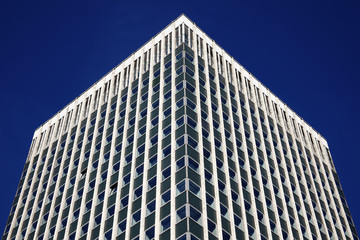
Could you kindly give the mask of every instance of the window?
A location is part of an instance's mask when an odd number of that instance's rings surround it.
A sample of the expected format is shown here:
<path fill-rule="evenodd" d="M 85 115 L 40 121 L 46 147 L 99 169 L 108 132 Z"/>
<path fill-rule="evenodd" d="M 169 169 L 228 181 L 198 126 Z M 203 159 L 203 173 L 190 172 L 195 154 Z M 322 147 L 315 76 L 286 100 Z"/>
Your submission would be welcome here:
<path fill-rule="evenodd" d="M 80 213 L 80 209 L 79 209 L 75 211 L 73 215 L 73 220 L 79 219 L 78 218 Z M 62 224 L 62 227 L 65 227 L 66 226 L 66 222 L 65 224 Z"/>
<path fill-rule="evenodd" d="M 152 126 L 156 126 L 158 123 L 158 117 L 156 117 L 152 120 L 151 121 Z"/>
<path fill-rule="evenodd" d="M 96 226 L 100 224 L 101 222 L 102 214 L 99 214 L 96 218 L 95 216 L 94 222 L 94 226 Z"/>
<path fill-rule="evenodd" d="M 158 71 L 154 72 L 154 78 L 158 77 L 160 74 L 160 70 L 156 70 Z"/>
<path fill-rule="evenodd" d="M 223 216 L 227 217 L 228 209 L 222 204 L 220 204 L 220 211 Z"/>
<path fill-rule="evenodd" d="M 82 230 L 81 235 L 83 235 L 87 233 L 88 231 L 88 224 L 84 224 L 86 225 L 82 226 Z"/>
<path fill-rule="evenodd" d="M 177 146 L 178 148 L 182 146 L 183 144 L 184 146 L 184 140 L 185 142 L 184 137 L 185 136 L 182 136 L 176 140 Z"/>
<path fill-rule="evenodd" d="M 171 60 L 166 63 L 165 64 L 165 69 L 169 69 L 167 68 L 171 67 Z"/>
<path fill-rule="evenodd" d="M 207 140 L 209 136 L 209 133 L 203 128 L 202 131 L 203 135 Z"/>
<path fill-rule="evenodd" d="M 209 158 L 211 154 L 210 153 L 207 149 L 203 148 L 203 151 L 204 157 L 208 159 Z"/>
<path fill-rule="evenodd" d="M 211 87 L 210 86 L 210 90 L 211 94 L 215 96 L 216 94 L 216 90 Z"/>
<path fill-rule="evenodd" d="M 128 205 L 128 201 L 129 197 L 128 196 L 124 197 L 121 201 L 121 208 L 123 208 L 127 206 Z"/>
<path fill-rule="evenodd" d="M 221 142 L 216 138 L 214 138 L 215 146 L 218 148 L 222 147 L 221 146 Z"/>
<path fill-rule="evenodd" d="M 86 203 L 85 208 L 86 211 L 89 211 L 91 209 L 92 205 L 92 200 L 90 200 L 90 201 Z"/>
<path fill-rule="evenodd" d="M 200 191 L 200 187 L 198 186 L 190 180 L 189 181 L 189 190 L 196 195 L 199 195 Z"/>
<path fill-rule="evenodd" d="M 157 84 L 157 85 L 153 87 L 153 93 L 155 93 L 159 91 L 160 85 L 161 84 Z"/>
<path fill-rule="evenodd" d="M 154 156 L 149 159 L 149 165 L 150 167 L 154 166 L 157 162 L 157 154 L 154 155 Z"/>
<path fill-rule="evenodd" d="M 121 135 L 123 133 L 124 127 L 123 125 L 119 127 L 118 130 L 118 135 Z"/>
<path fill-rule="evenodd" d="M 156 201 L 155 200 L 151 202 L 147 205 L 147 215 L 148 215 L 154 211 L 156 207 Z"/>
<path fill-rule="evenodd" d="M 70 186 L 69 187 L 73 186 L 75 183 L 76 176 L 74 176 L 70 181 Z"/>
<path fill-rule="evenodd" d="M 101 174 L 101 179 L 102 181 L 106 180 L 107 176 L 107 170 Z"/>
<path fill-rule="evenodd" d="M 166 192 L 162 195 L 162 204 L 163 204 L 167 203 L 170 199 L 171 195 L 170 190 Z"/>
<path fill-rule="evenodd" d="M 67 221 L 67 217 L 65 218 L 61 221 L 61 229 L 66 227 Z M 36 221 L 33 225 L 33 230 L 35 230 L 37 223 Z"/>
<path fill-rule="evenodd" d="M 164 137 L 168 136 L 171 132 L 171 125 L 169 126 L 163 130 Z"/>
<path fill-rule="evenodd" d="M 168 156 L 171 152 L 171 145 L 167 146 L 163 151 L 163 157 L 164 157 Z"/>
<path fill-rule="evenodd" d="M 188 137 L 188 144 L 195 149 L 197 149 L 197 145 L 198 145 L 197 141 L 196 141 L 189 136 Z"/>
<path fill-rule="evenodd" d="M 138 86 L 136 86 L 136 87 L 132 89 L 132 93 L 134 94 L 137 93 L 138 89 Z"/>
<path fill-rule="evenodd" d="M 176 103 L 177 109 L 181 108 L 184 104 L 184 99 L 181 99 Z"/>
<path fill-rule="evenodd" d="M 170 226 L 170 216 L 161 221 L 162 231 L 163 231 L 167 230 Z"/>
<path fill-rule="evenodd" d="M 236 122 L 234 120 L 234 128 L 237 130 L 239 130 L 240 125 Z"/>
<path fill-rule="evenodd" d="M 178 210 L 177 211 L 177 221 L 179 221 L 186 217 L 186 206 L 184 206 Z"/>
<path fill-rule="evenodd" d="M 171 80 L 171 74 L 167 77 L 166 77 L 164 81 L 165 81 L 165 84 L 169 83 Z"/>
<path fill-rule="evenodd" d="M 142 101 L 145 102 L 148 98 L 148 93 L 146 92 L 142 97 Z"/>
<path fill-rule="evenodd" d="M 219 169 L 223 169 L 223 162 L 217 158 L 216 160 L 216 164 Z"/>
<path fill-rule="evenodd" d="M 245 200 L 244 201 L 245 208 L 248 212 L 251 208 L 251 204 Z"/>
<path fill-rule="evenodd" d="M 183 56 L 183 52 L 181 52 L 176 56 L 176 60 L 178 60 L 182 58 Z"/>
<path fill-rule="evenodd" d="M 120 234 L 126 230 L 126 218 L 123 222 L 119 223 L 118 228 L 118 234 Z"/>
<path fill-rule="evenodd" d="M 185 52 L 185 57 L 191 62 L 193 62 L 194 59 L 189 53 Z"/>
<path fill-rule="evenodd" d="M 221 100 L 222 104 L 226 105 L 227 102 L 226 97 L 225 99 L 222 95 L 221 97 Z"/>
<path fill-rule="evenodd" d="M 222 232 L 223 238 L 225 240 L 229 240 L 230 238 L 230 234 L 223 230 Z"/>
<path fill-rule="evenodd" d="M 153 109 L 156 109 L 159 105 L 159 100 L 157 100 L 153 103 L 152 104 Z"/>
<path fill-rule="evenodd" d="M 171 167 L 166 168 L 168 169 L 163 170 L 162 174 L 163 178 L 162 177 L 163 180 L 169 177 L 171 173 Z"/>
<path fill-rule="evenodd" d="M 142 174 L 144 169 L 144 165 L 142 163 L 142 165 L 136 168 L 136 177 Z"/>
<path fill-rule="evenodd" d="M 104 200 L 105 192 L 104 190 L 103 192 L 98 195 L 98 202 L 96 203 L 99 203 L 103 201 Z"/>
<path fill-rule="evenodd" d="M 151 145 L 152 146 L 153 146 L 158 143 L 158 135 L 156 135 L 150 139 Z"/>
<path fill-rule="evenodd" d="M 217 121 L 213 120 L 213 125 L 215 129 L 218 129 L 219 127 L 219 123 Z"/>
<path fill-rule="evenodd" d="M 186 73 L 188 73 L 192 78 L 194 75 L 194 73 L 190 68 L 186 67 Z"/>
<path fill-rule="evenodd" d="M 188 82 L 186 82 L 186 87 L 190 92 L 194 93 L 195 91 L 195 87 L 193 87 L 193 85 Z"/>
<path fill-rule="evenodd" d="M 131 173 L 129 173 L 129 174 L 123 177 L 123 186 L 127 185 L 130 181 Z"/>
<path fill-rule="evenodd" d="M 143 86 L 146 86 L 149 82 L 149 78 L 148 77 L 144 80 L 143 81 Z"/>
<path fill-rule="evenodd" d="M 225 188 L 225 185 L 222 181 L 218 180 L 218 186 L 220 191 L 224 192 Z"/>
<path fill-rule="evenodd" d="M 75 240 L 76 231 L 75 233 L 75 231 L 69 236 L 69 240 Z M 42 236 L 38 238 L 38 240 L 42 240 L 44 235 L 42 235 Z"/>
<path fill-rule="evenodd" d="M 233 153 L 228 147 L 227 149 L 227 154 L 230 159 L 233 159 Z"/>
<path fill-rule="evenodd" d="M 164 118 L 167 118 L 171 113 L 171 107 L 170 107 L 164 111 Z"/>
<path fill-rule="evenodd" d="M 134 134 L 131 135 L 131 136 L 127 138 L 127 145 L 130 145 L 134 140 Z"/>
<path fill-rule="evenodd" d="M 171 90 L 169 91 L 165 94 L 164 95 L 164 100 L 168 100 L 171 96 Z"/>
<path fill-rule="evenodd" d="M 120 162 L 119 162 L 113 165 L 113 172 L 117 172 L 118 171 L 120 166 Z"/>
<path fill-rule="evenodd" d="M 195 171 L 197 172 L 198 170 L 199 164 L 195 161 L 193 159 L 189 158 L 188 161 L 190 163 L 188 163 L 191 168 Z"/>
<path fill-rule="evenodd" d="M 234 222 L 236 226 L 239 226 L 241 223 L 241 218 L 236 215 L 234 215 Z"/>
<path fill-rule="evenodd" d="M 187 121 L 188 125 L 195 129 L 197 125 L 196 121 L 192 120 L 189 116 L 187 119 Z"/>
<path fill-rule="evenodd" d="M 213 233 L 216 227 L 215 223 L 214 223 L 208 219 L 208 228 L 209 232 Z"/>
<path fill-rule="evenodd" d="M 124 117 L 126 114 L 126 109 L 124 109 L 124 110 L 120 112 L 120 118 Z"/>
<path fill-rule="evenodd" d="M 111 240 L 112 232 L 112 230 L 109 230 L 109 231 L 105 233 L 105 240 Z"/>
<path fill-rule="evenodd" d="M 104 129 L 104 127 L 103 126 L 99 128 L 98 131 L 100 133 L 102 133 Z"/>
<path fill-rule="evenodd" d="M 135 190 L 134 191 L 134 200 L 138 198 L 142 195 L 142 186 L 141 186 Z"/>
<path fill-rule="evenodd" d="M 109 208 L 108 207 L 107 216 L 108 218 L 114 215 L 115 209 L 115 204 L 113 205 Z"/>
<path fill-rule="evenodd" d="M 81 188 L 77 193 L 77 199 L 78 199 L 82 197 L 84 188 Z"/>
<path fill-rule="evenodd" d="M 111 186 L 110 187 L 110 194 L 113 194 L 117 192 L 117 182 Z"/>
<path fill-rule="evenodd" d="M 66 201 L 66 206 L 69 206 L 71 204 L 72 196 L 71 196 L 67 198 Z M 49 196 L 50 202 L 51 200 Z M 53 194 L 50 195 L 52 196 Z M 51 198 L 52 198 L 52 197 L 51 197 Z"/>
<path fill-rule="evenodd" d="M 140 220 L 141 216 L 141 210 L 137 211 L 139 212 L 134 213 L 132 218 L 133 220 L 132 224 L 134 225 L 135 224 Z"/>
<path fill-rule="evenodd" d="M 139 134 L 141 137 L 144 133 L 145 135 L 146 129 L 146 125 L 144 126 L 143 127 L 139 129 Z"/>
<path fill-rule="evenodd" d="M 183 71 L 183 66 L 180 66 L 176 71 L 176 76 L 180 75 Z"/>
<path fill-rule="evenodd" d="M 201 93 L 200 92 L 200 97 L 201 101 L 205 103 L 206 101 L 206 97 Z"/>
<path fill-rule="evenodd" d="M 196 106 L 196 104 L 191 101 L 192 100 L 187 99 L 186 104 L 193 110 L 195 110 Z"/>
<path fill-rule="evenodd" d="M 179 127 L 184 124 L 184 117 L 183 116 L 179 118 L 176 120 L 177 127 Z"/>
<path fill-rule="evenodd" d="M 238 198 L 238 194 L 236 193 L 232 190 L 231 192 L 232 200 L 235 202 L 237 202 Z"/>
<path fill-rule="evenodd" d="M 154 177 L 148 181 L 148 188 L 149 190 L 153 188 L 156 184 L 156 176 Z"/>
<path fill-rule="evenodd" d="M 151 229 L 146 230 L 146 235 L 147 239 L 153 239 L 154 237 L 154 230 L 155 230 L 154 226 L 150 228 Z"/>
<path fill-rule="evenodd" d="M 208 171 L 205 169 L 204 171 L 205 179 L 210 182 L 211 182 L 212 176 L 212 174 Z"/>
<path fill-rule="evenodd" d="M 269 220 L 270 226 L 272 231 L 273 230 L 276 228 L 276 225 L 273 221 Z"/>
<path fill-rule="evenodd" d="M 109 122 L 109 126 L 112 126 L 114 123 L 115 118 L 112 118 L 112 119 L 107 122 Z"/>
<path fill-rule="evenodd" d="M 191 206 L 190 207 L 190 217 L 197 222 L 199 222 L 201 217 L 201 213 Z"/>
<path fill-rule="evenodd" d="M 183 181 L 177 184 L 177 194 L 179 194 L 183 192 L 183 190 L 184 192 L 186 188 L 186 184 L 184 179 Z"/>
<path fill-rule="evenodd" d="M 104 159 L 105 161 L 109 160 L 110 156 L 110 151 L 108 152 L 104 155 Z"/>
<path fill-rule="evenodd" d="M 201 77 L 200 75 L 199 77 L 199 81 L 202 86 L 205 86 L 206 83 L 205 82 Z"/>
<path fill-rule="evenodd" d="M 130 163 L 132 160 L 132 153 L 131 153 L 125 157 L 126 164 Z"/>
<path fill-rule="evenodd" d="M 225 134 L 226 138 L 230 139 L 230 135 L 231 136 L 230 132 L 225 129 Z"/>
<path fill-rule="evenodd" d="M 184 165 L 185 167 L 185 158 L 183 157 L 176 162 L 177 170 L 181 169 Z"/>
<path fill-rule="evenodd" d="M 146 117 L 147 111 L 147 109 L 143 109 L 145 110 L 141 111 L 140 115 L 141 117 L 141 119 L 145 117 Z"/>

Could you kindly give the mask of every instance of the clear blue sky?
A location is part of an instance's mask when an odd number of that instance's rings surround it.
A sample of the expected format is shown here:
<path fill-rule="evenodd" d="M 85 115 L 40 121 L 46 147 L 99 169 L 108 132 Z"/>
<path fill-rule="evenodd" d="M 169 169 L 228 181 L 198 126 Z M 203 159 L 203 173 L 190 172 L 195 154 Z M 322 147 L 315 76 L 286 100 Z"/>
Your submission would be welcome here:
<path fill-rule="evenodd" d="M 0 101 L 1 105 L 0 140 L 0 189 L 2 196 L 0 200 L 0 230 L 2 235 L 32 138 L 33 131 L 152 37 L 183 12 L 231 55 L 327 139 L 358 232 L 360 224 L 360 206 L 358 202 L 360 193 L 360 137 L 360 57 L 360 1 L 203 1 L 163 1 L 148 1 L 144 3 L 137 1 L 93 1 L 21 1 L 1 0 L 0 5 Z"/>

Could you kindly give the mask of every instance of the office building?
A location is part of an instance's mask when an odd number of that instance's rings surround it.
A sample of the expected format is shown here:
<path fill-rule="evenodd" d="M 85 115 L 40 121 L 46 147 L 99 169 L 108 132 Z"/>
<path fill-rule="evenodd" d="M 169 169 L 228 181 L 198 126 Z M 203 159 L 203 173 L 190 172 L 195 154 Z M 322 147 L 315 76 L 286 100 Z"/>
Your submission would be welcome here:
<path fill-rule="evenodd" d="M 358 239 L 356 231 L 329 150 L 326 140 L 185 16 L 181 15 L 163 30 L 35 131 L 28 156 L 2 239 L 246 239 Z"/>

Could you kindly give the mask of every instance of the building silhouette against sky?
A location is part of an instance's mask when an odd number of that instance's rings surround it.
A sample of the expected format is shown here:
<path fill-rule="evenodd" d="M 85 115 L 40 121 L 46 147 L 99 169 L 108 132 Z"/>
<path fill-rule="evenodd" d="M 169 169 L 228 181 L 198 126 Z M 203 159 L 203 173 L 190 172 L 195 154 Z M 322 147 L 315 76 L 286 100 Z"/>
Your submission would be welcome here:
<path fill-rule="evenodd" d="M 181 15 L 163 30 L 35 131 L 28 156 L 2 239 L 243 239 L 358 239 L 356 231 L 325 139 L 269 90 L 185 16 Z"/>

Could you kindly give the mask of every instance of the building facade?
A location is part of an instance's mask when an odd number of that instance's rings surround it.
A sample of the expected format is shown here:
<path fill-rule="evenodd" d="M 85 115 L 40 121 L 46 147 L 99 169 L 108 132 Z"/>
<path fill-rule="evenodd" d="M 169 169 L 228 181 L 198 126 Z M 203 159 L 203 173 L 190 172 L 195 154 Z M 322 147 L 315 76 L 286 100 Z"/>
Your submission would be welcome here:
<path fill-rule="evenodd" d="M 183 14 L 35 131 L 28 156 L 2 239 L 245 239 L 358 239 L 356 231 L 325 139 L 263 85 Z"/>

